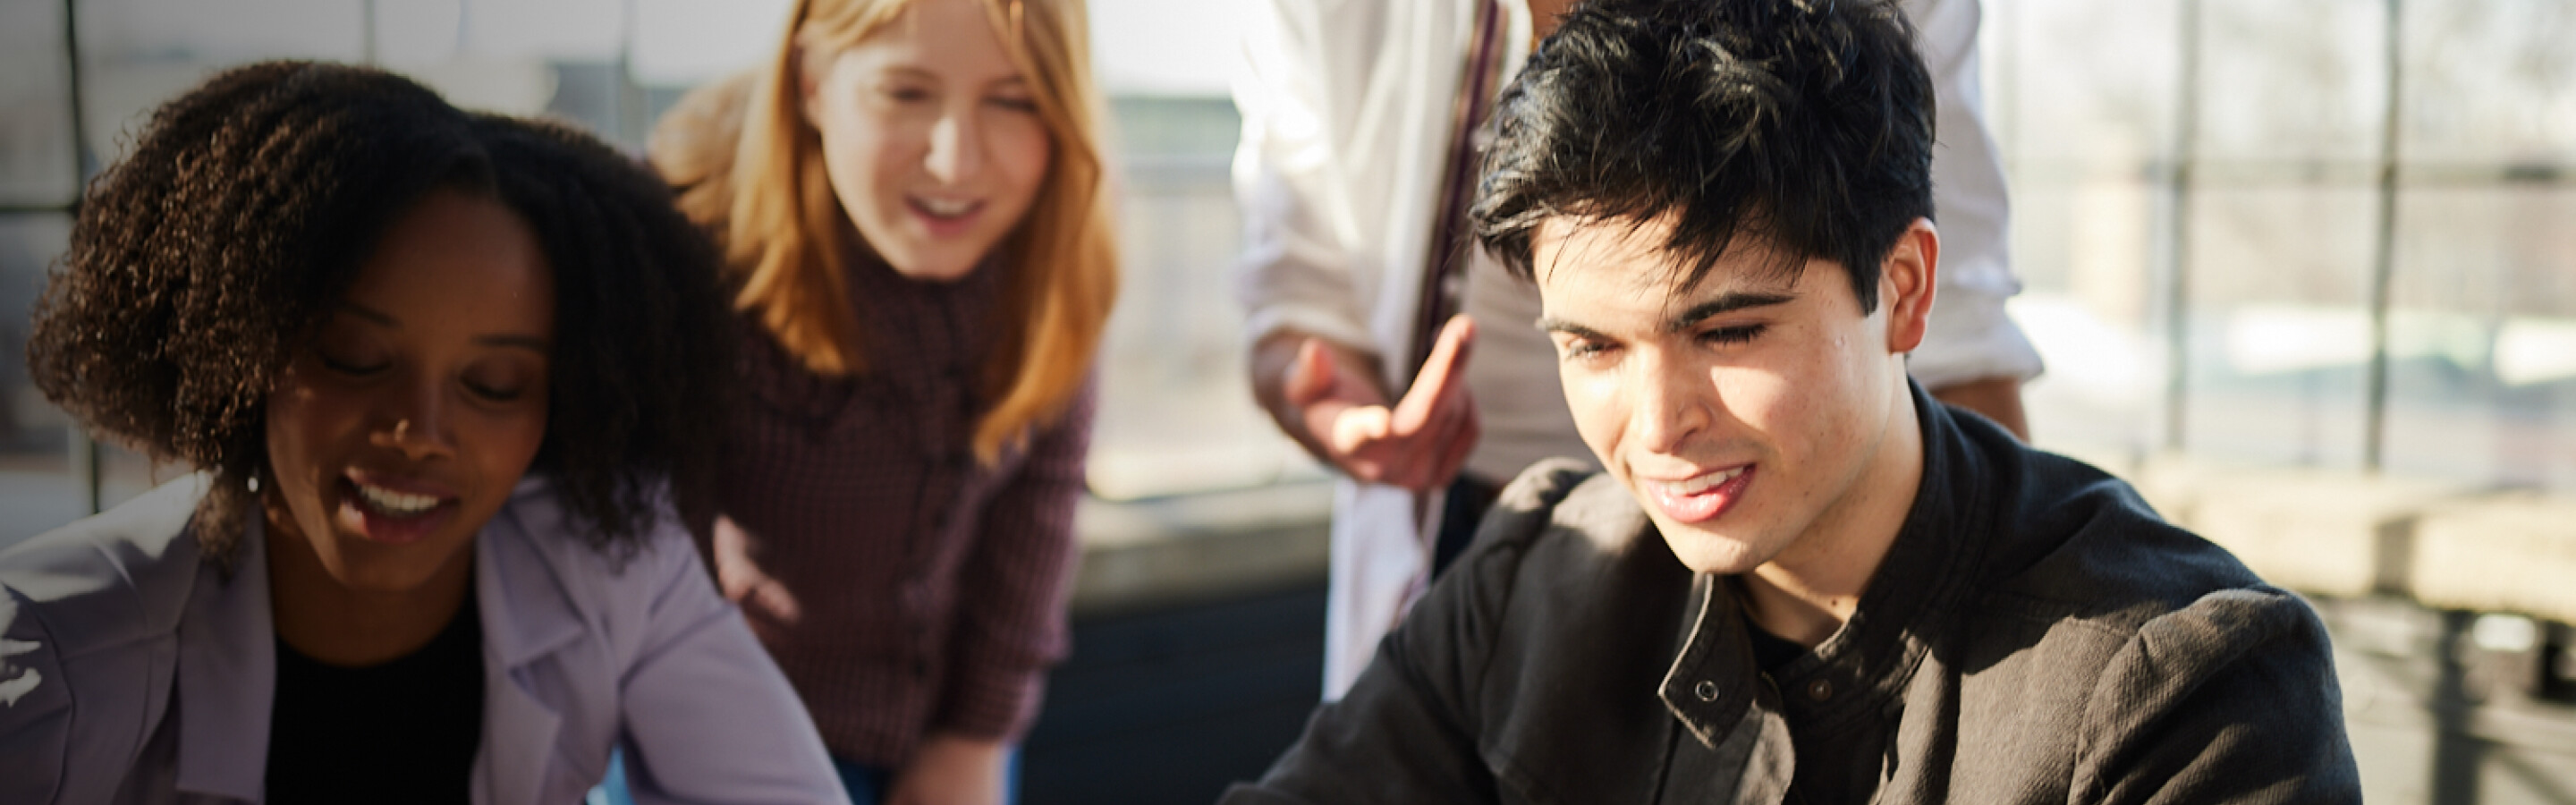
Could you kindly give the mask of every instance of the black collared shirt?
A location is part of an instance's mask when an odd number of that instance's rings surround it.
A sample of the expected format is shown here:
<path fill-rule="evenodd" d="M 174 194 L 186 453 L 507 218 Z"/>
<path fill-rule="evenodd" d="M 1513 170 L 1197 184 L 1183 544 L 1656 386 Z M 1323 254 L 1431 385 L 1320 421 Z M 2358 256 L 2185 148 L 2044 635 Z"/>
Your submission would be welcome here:
<path fill-rule="evenodd" d="M 1229 790 L 1226 803 L 2095 802 L 2358 802 L 2359 792 L 2323 625 L 2298 597 L 2266 585 L 2222 550 L 2158 519 L 2125 484 L 2079 462 L 2028 449 L 1985 420 L 1953 416 L 1916 387 L 1914 397 L 1925 440 L 1924 473 L 1908 518 L 1850 620 L 1811 652 L 1767 674 L 1758 663 L 1746 621 L 1721 581 L 1683 568 L 1624 487 L 1569 462 L 1536 465 L 1507 490 L 1471 549 L 1408 616 L 1344 700 L 1321 708 L 1303 737 L 1259 783 Z"/>

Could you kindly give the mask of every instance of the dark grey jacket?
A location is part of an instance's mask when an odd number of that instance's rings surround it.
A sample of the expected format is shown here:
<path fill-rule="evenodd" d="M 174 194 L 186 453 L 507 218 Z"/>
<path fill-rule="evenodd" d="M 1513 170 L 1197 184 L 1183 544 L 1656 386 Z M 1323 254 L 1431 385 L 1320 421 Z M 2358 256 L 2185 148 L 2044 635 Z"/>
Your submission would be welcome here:
<path fill-rule="evenodd" d="M 2077 461 L 2025 448 L 1987 421 L 1948 412 L 1915 390 L 1926 441 L 1924 479 L 1905 525 L 1851 621 L 1811 653 L 1766 675 L 1755 663 L 1730 580 L 1697 575 L 1680 565 L 1623 486 L 1568 463 L 1540 463 L 1510 485 L 1469 551 L 1393 633 L 1345 700 L 1319 709 L 1302 738 L 1259 783 L 1229 790 L 1225 803 L 1555 803 L 1852 802 L 2067 803 L 2358 802 L 2360 798 L 2325 631 L 2303 600 L 2265 584 L 2224 551 L 2159 519 L 2127 485 Z"/>

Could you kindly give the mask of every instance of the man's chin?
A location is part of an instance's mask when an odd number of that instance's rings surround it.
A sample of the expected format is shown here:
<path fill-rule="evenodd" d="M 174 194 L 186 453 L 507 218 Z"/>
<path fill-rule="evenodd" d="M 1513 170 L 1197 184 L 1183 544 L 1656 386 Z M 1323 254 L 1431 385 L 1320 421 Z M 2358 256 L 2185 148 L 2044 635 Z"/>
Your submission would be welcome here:
<path fill-rule="evenodd" d="M 1746 541 L 1689 527 L 1658 523 L 1659 529 L 1676 558 L 1685 566 L 1698 573 L 1721 575 L 1745 574 L 1768 560 Z"/>

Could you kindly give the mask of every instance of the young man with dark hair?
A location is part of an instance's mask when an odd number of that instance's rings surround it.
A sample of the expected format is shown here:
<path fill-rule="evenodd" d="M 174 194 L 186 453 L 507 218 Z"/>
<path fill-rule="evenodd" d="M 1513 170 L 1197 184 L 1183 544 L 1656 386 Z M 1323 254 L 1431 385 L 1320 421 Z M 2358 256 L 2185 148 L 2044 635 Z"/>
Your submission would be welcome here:
<path fill-rule="evenodd" d="M 1321 708 L 1303 737 L 1260 783 L 1229 791 L 1227 802 L 2316 802 L 2360 799 L 2325 632 L 2302 600 L 2265 584 L 2222 550 L 2158 519 L 2125 484 L 2077 462 L 2026 448 L 1992 423 L 1948 411 L 1905 377 L 1905 354 L 1921 341 L 1940 261 L 1927 164 L 1936 145 L 1927 75 L 1896 6 L 1882 0 L 1590 0 L 1547 40 L 1502 99 L 1473 217 L 1484 245 L 1537 288 L 1576 426 L 1607 472 L 1542 462 L 1511 485 L 1467 553 L 1386 641 L 1344 701 Z"/>

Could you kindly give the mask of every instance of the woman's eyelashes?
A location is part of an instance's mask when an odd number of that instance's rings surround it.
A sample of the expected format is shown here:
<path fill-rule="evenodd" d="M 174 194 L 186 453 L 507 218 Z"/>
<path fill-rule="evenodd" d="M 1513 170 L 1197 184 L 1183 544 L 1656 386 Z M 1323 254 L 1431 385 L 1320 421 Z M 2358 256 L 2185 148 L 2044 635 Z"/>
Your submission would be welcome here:
<path fill-rule="evenodd" d="M 497 370 L 471 369 L 460 375 L 457 381 L 460 387 L 472 396 L 492 403 L 511 403 L 526 397 L 534 381 L 530 380 L 538 371 L 513 367 Z M 317 347 L 313 351 L 317 361 L 326 370 L 353 380 L 367 380 L 381 376 L 393 367 L 393 360 L 381 357 L 354 357 L 355 353 L 341 352 Z"/>
<path fill-rule="evenodd" d="M 459 382 L 468 393 L 492 403 L 512 403 L 527 398 L 544 380 L 545 369 L 541 362 L 529 363 L 516 356 L 493 356 L 481 364 L 469 367 L 460 377 Z"/>
<path fill-rule="evenodd" d="M 504 403 L 517 401 L 527 394 L 525 384 L 489 384 L 469 379 L 462 384 L 468 391 L 491 402 Z"/>
<path fill-rule="evenodd" d="M 885 87 L 881 92 L 884 98 L 895 104 L 907 106 L 928 103 L 935 100 L 935 94 L 925 87 L 907 84 L 898 84 Z"/>
<path fill-rule="evenodd" d="M 940 103 L 940 93 L 930 86 L 913 81 L 895 81 L 881 84 L 877 92 L 885 101 L 893 105 L 907 107 L 931 106 Z M 1039 111 L 1035 97 L 1024 92 L 1006 89 L 984 96 L 983 102 L 992 107 L 1012 112 L 1033 113 Z"/>
<path fill-rule="evenodd" d="M 321 365 L 330 371 L 353 378 L 364 378 L 373 376 L 390 367 L 390 361 L 379 357 L 360 357 L 354 352 L 336 353 L 328 348 L 315 348 L 314 354 Z"/>

